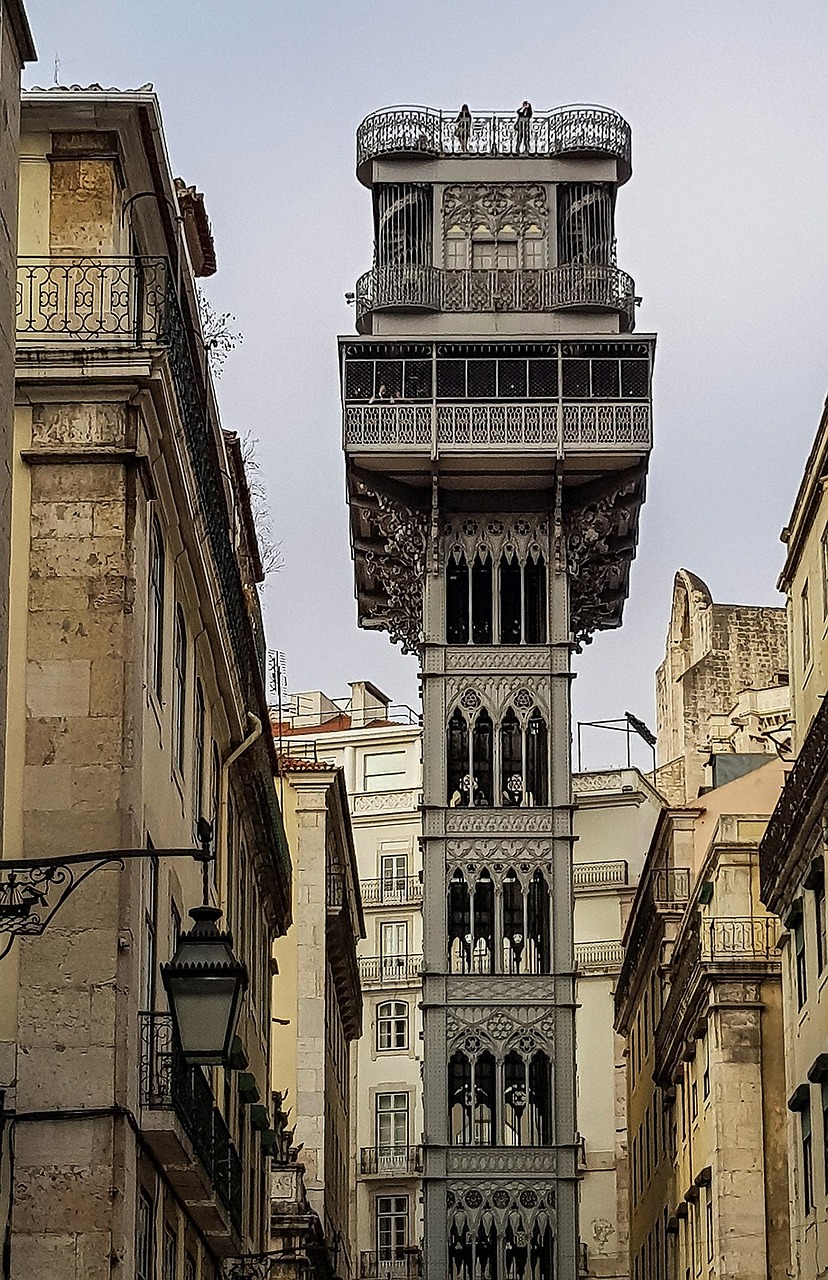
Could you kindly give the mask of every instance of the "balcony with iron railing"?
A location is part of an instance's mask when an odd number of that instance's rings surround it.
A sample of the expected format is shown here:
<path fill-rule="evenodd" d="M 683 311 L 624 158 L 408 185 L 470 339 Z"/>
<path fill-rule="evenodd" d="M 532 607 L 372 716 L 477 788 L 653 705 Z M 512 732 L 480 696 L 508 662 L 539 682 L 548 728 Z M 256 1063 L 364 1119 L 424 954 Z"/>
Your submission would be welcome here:
<path fill-rule="evenodd" d="M 372 907 L 411 905 L 419 904 L 422 900 L 423 890 L 422 882 L 418 876 L 409 876 L 380 879 L 372 879 L 361 881 L 361 890 L 363 906 Z"/>
<path fill-rule="evenodd" d="M 635 320 L 635 286 L 631 277 L 612 264 L 568 264 L 546 269 L 480 269 L 448 270 L 433 266 L 377 266 L 362 275 L 357 282 L 355 292 L 356 326 L 359 333 L 370 333 L 370 317 L 375 311 L 413 311 L 455 313 L 523 312 L 538 313 L 572 310 L 607 310 L 620 314 L 623 332 L 632 330 Z"/>
<path fill-rule="evenodd" d="M 396 1145 L 379 1145 L 362 1149 L 360 1153 L 360 1174 L 394 1177 L 418 1175 L 422 1173 L 422 1150 L 421 1146 Z"/>
<path fill-rule="evenodd" d="M 520 133 L 515 112 L 472 111 L 468 129 L 458 126 L 456 111 L 444 111 L 417 105 L 401 105 L 384 108 L 370 114 L 358 127 L 356 167 L 359 181 L 371 186 L 371 161 L 393 157 L 514 157 L 519 153 L 531 157 L 594 156 L 607 157 L 616 161 L 619 184 L 627 181 L 631 172 L 631 130 L 627 122 L 616 112 L 600 105 L 574 104 L 532 114 Z"/>
<path fill-rule="evenodd" d="M 171 1016 L 167 1013 L 145 1012 L 140 1014 L 141 1057 L 140 1098 L 144 1115 L 143 1130 L 148 1143 L 173 1184 L 177 1195 L 190 1206 L 194 1216 L 205 1215 L 211 1222 L 211 1234 L 215 1234 L 216 1198 L 227 1214 L 236 1234 L 242 1235 L 242 1164 L 226 1123 L 217 1108 L 209 1083 L 201 1068 L 187 1065 L 176 1042 Z M 203 1172 L 199 1180 L 189 1166 L 190 1155 L 178 1126 L 188 1140 Z"/>
<path fill-rule="evenodd" d="M 362 1251 L 360 1257 L 360 1274 L 363 1280 L 418 1280 L 422 1274 L 422 1254 L 419 1246 L 399 1246 L 377 1251 Z"/>
<path fill-rule="evenodd" d="M 363 956 L 359 958 L 359 967 L 361 980 L 363 987 L 380 987 L 404 984 L 419 985 L 421 978 L 423 956 L 420 953 L 402 956 Z"/>

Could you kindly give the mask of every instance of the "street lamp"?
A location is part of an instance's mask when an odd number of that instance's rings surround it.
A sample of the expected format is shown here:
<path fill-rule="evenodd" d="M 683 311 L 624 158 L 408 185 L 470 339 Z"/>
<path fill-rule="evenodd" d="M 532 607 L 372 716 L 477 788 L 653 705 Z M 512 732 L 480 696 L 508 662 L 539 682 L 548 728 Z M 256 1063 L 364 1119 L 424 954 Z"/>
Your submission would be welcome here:
<path fill-rule="evenodd" d="M 247 969 L 233 954 L 231 932 L 220 932 L 217 926 L 222 914 L 220 909 L 205 904 L 189 911 L 194 927 L 181 935 L 173 960 L 161 966 L 162 980 L 167 993 L 170 1010 L 184 1059 L 190 1065 L 227 1064 L 239 1019 L 242 999 L 248 983 Z"/>

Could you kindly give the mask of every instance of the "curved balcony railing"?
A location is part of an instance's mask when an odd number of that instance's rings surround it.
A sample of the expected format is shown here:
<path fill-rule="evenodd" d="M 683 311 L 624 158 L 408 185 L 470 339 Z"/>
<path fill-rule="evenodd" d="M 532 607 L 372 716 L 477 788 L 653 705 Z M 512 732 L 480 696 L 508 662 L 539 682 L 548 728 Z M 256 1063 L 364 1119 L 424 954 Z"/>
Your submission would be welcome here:
<path fill-rule="evenodd" d="M 436 267 L 377 267 L 367 272 L 358 280 L 355 293 L 357 330 L 365 333 L 364 318 L 374 311 L 419 310 L 434 312 L 546 312 L 580 308 L 610 310 L 622 314 L 625 329 L 633 328 L 635 315 L 635 286 L 631 276 L 612 265 L 566 265 L 544 270 L 446 270 Z"/>
<path fill-rule="evenodd" d="M 631 132 L 629 124 L 616 111 L 598 105 L 574 104 L 534 114 L 528 122 L 528 130 L 518 135 L 516 112 L 472 112 L 470 125 L 467 132 L 457 126 L 457 113 L 413 105 L 402 105 L 383 108 L 369 115 L 357 129 L 356 171 L 360 181 L 370 186 L 370 161 L 390 156 L 515 156 L 519 154 L 546 157 L 580 154 L 609 156 L 618 162 L 619 182 L 625 182 L 631 174 Z"/>

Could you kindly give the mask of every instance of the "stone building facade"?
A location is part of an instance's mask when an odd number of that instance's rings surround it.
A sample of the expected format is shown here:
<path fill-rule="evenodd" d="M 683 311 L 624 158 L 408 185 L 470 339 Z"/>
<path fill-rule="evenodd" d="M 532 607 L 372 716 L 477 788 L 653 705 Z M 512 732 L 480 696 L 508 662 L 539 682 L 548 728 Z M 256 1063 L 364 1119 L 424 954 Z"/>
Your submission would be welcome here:
<path fill-rule="evenodd" d="M 24 5 L 18 0 L 10 0 L 0 8 L 0 111 L 2 115 L 0 134 L 0 584 L 0 652 L 5 655 L 8 642 L 8 593 L 11 535 L 11 481 L 13 461 L 14 411 L 14 370 L 16 295 L 14 286 L 17 254 L 20 114 L 20 77 L 23 64 L 36 60 L 36 55 Z M 2 845 L 2 809 L 6 732 L 5 717 L 0 714 L 0 849 Z M 5 703 L 7 672 L 6 661 L 0 663 L 0 707 Z"/>
<path fill-rule="evenodd" d="M 625 956 L 615 995 L 616 1024 L 627 1043 L 630 1248 L 632 1280 L 666 1280 L 685 1275 L 781 1280 L 788 1275 L 788 1215 L 780 963 L 777 920 L 758 901 L 758 844 L 781 786 L 782 764 L 772 759 L 767 764 L 705 794 L 696 806 L 665 810 L 650 848 L 625 939 Z"/>
<path fill-rule="evenodd" d="M 783 988 L 786 1088 L 789 1108 L 787 1134 L 791 1213 L 791 1276 L 824 1280 L 828 1273 L 828 1011 L 825 977 L 828 957 L 828 932 L 825 913 L 825 858 L 828 833 L 828 585 L 828 503 L 823 478 L 828 446 L 828 409 L 823 412 L 789 522 L 782 535 L 788 551 L 779 583 L 787 598 L 793 719 L 792 747 L 795 759 L 760 848 L 762 900 L 782 918 Z"/>
<path fill-rule="evenodd" d="M 617 191 L 630 175 L 630 130 L 625 121 L 607 108 L 562 108 L 549 112 L 459 116 L 426 108 L 390 108 L 367 117 L 357 135 L 357 176 L 372 191 L 376 260 L 355 291 L 357 335 L 340 339 L 345 453 L 359 621 L 386 630 L 421 660 L 424 710 L 423 842 L 424 846 L 424 1244 L 426 1280 L 507 1274 L 519 1280 L 574 1280 L 579 1262 L 575 1041 L 569 692 L 572 647 L 621 622 L 651 441 L 652 335 L 633 334 L 636 288 L 616 264 L 613 220 Z"/>
<path fill-rule="evenodd" d="M 309 1224 L 303 1254 L 314 1257 L 307 1246 L 318 1241 L 325 1254 L 325 1265 L 314 1259 L 314 1276 L 334 1275 L 349 1280 L 358 1273 L 354 1234 L 352 1160 L 354 1043 L 362 1034 L 362 997 L 357 962 L 357 944 L 365 933 L 358 874 L 343 771 L 329 762 L 283 756 L 279 757 L 278 788 L 293 860 L 294 888 L 292 928 L 273 946 L 278 976 L 275 988 L 273 1022 L 273 1085 L 290 1116 L 294 1142 L 302 1168 L 304 1193 L 316 1223 Z M 274 1199 L 283 1200 L 284 1170 L 278 1170 L 273 1179 L 280 1190 Z M 274 1252 L 284 1248 L 283 1232 L 275 1230 L 272 1242 Z M 276 1217 L 284 1216 L 284 1205 L 278 1206 Z"/>
<path fill-rule="evenodd" d="M 262 625 L 257 592 L 261 569 L 238 439 L 221 430 L 201 336 L 193 260 L 177 226 L 177 201 L 157 99 L 149 89 L 123 92 L 75 88 L 23 94 L 10 618 L 5 855 L 27 860 L 111 850 L 139 853 L 82 877 L 42 935 L 21 938 L 0 963 L 0 1084 L 3 1090 L 2 1231 L 11 1275 L 80 1280 L 165 1276 L 213 1280 L 221 1259 L 266 1250 L 269 1240 L 267 1171 L 277 1133 L 270 1105 L 271 943 L 291 922 L 291 869 L 273 778 L 276 763 L 264 694 Z M 250 976 L 231 1067 L 188 1068 L 176 1048 L 159 972 L 202 894 L 202 873 L 190 856 L 202 816 L 213 823 L 215 858 L 206 885 L 210 901 L 221 908 Z M 244 1074 L 262 1099 L 253 1105 L 239 1086 Z M 47 909 L 54 890 L 31 873 Z M 206 217 L 199 234 L 211 245 Z M 17 901 L 5 881 L 3 901 Z"/>
<path fill-rule="evenodd" d="M 418 1276 L 421 1262 L 422 1082 L 422 863 L 421 852 L 422 732 L 419 716 L 408 707 L 396 705 L 370 682 L 356 681 L 348 698 L 332 699 L 317 691 L 292 695 L 273 733 L 282 751 L 309 762 L 331 762 L 344 770 L 366 925 L 358 956 L 365 1008 L 363 1037 L 355 1044 L 356 1069 L 351 1102 L 352 1174 L 355 1185 L 355 1250 L 361 1278 L 377 1280 Z"/>
<path fill-rule="evenodd" d="M 771 692 L 784 689 L 788 679 L 787 630 L 784 609 L 761 606 L 731 605 L 714 602 L 708 586 L 696 575 L 682 569 L 675 576 L 665 658 L 656 675 L 658 786 L 672 804 L 693 803 L 703 788 L 719 784 L 710 772 L 710 756 L 735 752 L 745 744 L 711 731 L 715 720 L 723 715 L 732 724 L 748 709 L 739 704 L 749 692 L 766 691 L 758 718 L 759 730 L 750 743 L 750 752 L 758 756 L 774 752 L 774 745 L 761 731 L 776 728 L 788 718 L 786 694 Z"/>

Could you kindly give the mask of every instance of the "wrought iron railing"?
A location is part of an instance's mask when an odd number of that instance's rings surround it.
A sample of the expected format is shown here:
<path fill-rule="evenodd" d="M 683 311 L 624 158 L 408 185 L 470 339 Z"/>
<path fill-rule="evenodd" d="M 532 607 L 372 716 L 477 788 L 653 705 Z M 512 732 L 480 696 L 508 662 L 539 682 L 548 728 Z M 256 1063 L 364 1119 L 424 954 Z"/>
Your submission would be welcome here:
<path fill-rule="evenodd" d="M 417 875 L 396 878 L 361 880 L 361 890 L 363 905 L 368 906 L 402 905 L 421 901 L 423 889 L 421 880 Z"/>
<path fill-rule="evenodd" d="M 164 343 L 169 286 L 168 260 L 158 257 L 20 257 L 17 268 L 17 341 L 20 346 L 82 342 L 86 345 L 148 345 Z"/>
<path fill-rule="evenodd" d="M 477 449 L 576 449 L 641 452 L 652 447 L 651 409 L 649 403 L 624 401 L 610 404 L 542 402 L 528 403 L 512 402 L 409 404 L 346 405 L 344 411 L 344 438 L 345 448 L 418 450 L 429 449 L 434 441 L 445 451 L 473 446 Z"/>
<path fill-rule="evenodd" d="M 545 312 L 581 307 L 614 310 L 625 316 L 629 328 L 633 328 L 635 316 L 635 287 L 631 276 L 612 265 L 566 265 L 543 270 L 446 270 L 430 266 L 376 267 L 362 275 L 357 282 L 355 296 L 357 329 L 368 313 L 379 310 L 410 309 L 449 312 Z"/>
<path fill-rule="evenodd" d="M 363 1280 L 418 1280 L 422 1273 L 422 1258 L 420 1249 L 416 1245 L 377 1251 L 362 1251 L 360 1257 L 360 1274 Z"/>
<path fill-rule="evenodd" d="M 777 918 L 772 916 L 754 917 L 716 917 L 704 922 L 700 930 L 701 948 L 701 959 L 712 962 L 734 960 L 766 960 L 779 958 L 778 947 L 780 924 Z"/>
<path fill-rule="evenodd" d="M 762 901 L 773 910 L 781 906 L 780 884 L 781 874 L 801 835 L 803 827 L 828 775 L 828 699 L 823 699 L 803 741 L 801 748 L 787 779 L 759 846 L 760 873 Z"/>
<path fill-rule="evenodd" d="M 629 883 L 627 860 L 615 860 L 611 861 L 573 864 L 573 884 L 576 889 L 608 886 L 623 886 Z"/>
<path fill-rule="evenodd" d="M 393 106 L 374 112 L 363 121 L 357 132 L 357 172 L 363 181 L 369 176 L 363 167 L 372 159 L 396 154 L 513 156 L 519 152 L 542 157 L 594 153 L 611 156 L 619 162 L 619 180 L 626 181 L 631 171 L 631 130 L 627 122 L 615 111 L 598 105 L 575 104 L 533 114 L 519 134 L 515 112 L 472 112 L 468 129 L 458 126 L 457 113 L 411 105 Z"/>
<path fill-rule="evenodd" d="M 418 982 L 422 971 L 422 955 L 359 957 L 360 976 L 363 986 L 382 986 L 403 983 Z"/>
<path fill-rule="evenodd" d="M 595 942 L 576 943 L 574 949 L 575 967 L 577 971 L 585 972 L 597 970 L 614 969 L 620 968 L 623 960 L 624 950 L 621 942 L 616 940 L 607 940 Z"/>
<path fill-rule="evenodd" d="M 199 336 L 182 312 L 169 262 L 163 257 L 50 256 L 18 259 L 17 300 L 17 341 L 20 351 L 75 345 L 87 348 L 161 348 L 166 350 L 177 404 L 219 583 L 230 638 L 240 678 L 252 706 L 263 693 L 265 674 L 264 633 L 259 621 L 248 608 L 232 537 L 226 502 L 222 462 L 218 453 L 216 413 L 208 377 L 197 355 Z M 272 771 L 262 740 L 251 748 L 260 765 L 255 787 L 269 846 L 279 860 L 282 885 L 290 885 L 290 860 L 274 787 L 262 781 Z"/>
<path fill-rule="evenodd" d="M 395 1176 L 402 1174 L 416 1174 L 422 1172 L 422 1150 L 421 1146 L 395 1145 L 379 1145 L 374 1147 L 362 1148 L 360 1154 L 360 1172 L 365 1175 L 384 1174 Z"/>
<path fill-rule="evenodd" d="M 188 1066 L 175 1041 L 171 1015 L 163 1013 L 146 1012 L 139 1014 L 141 1038 L 141 1105 L 148 1108 L 172 1109 L 177 1116 L 238 1232 L 242 1233 L 242 1171 L 241 1162 L 224 1119 L 216 1108 L 212 1091 L 201 1068 Z"/>

